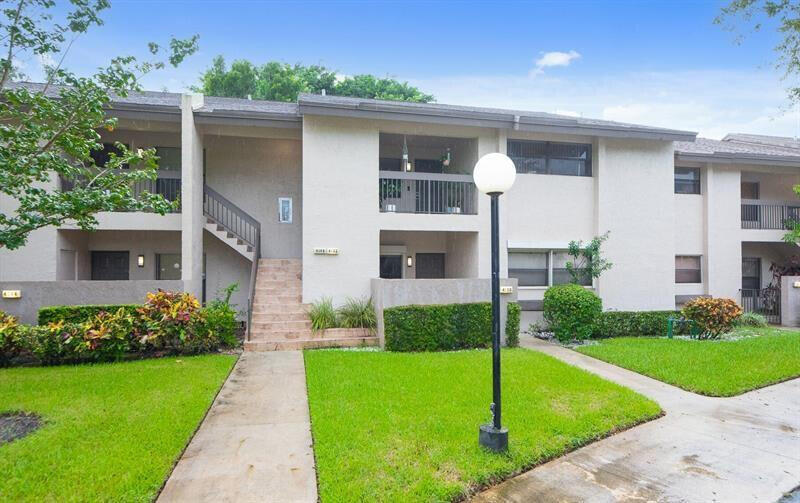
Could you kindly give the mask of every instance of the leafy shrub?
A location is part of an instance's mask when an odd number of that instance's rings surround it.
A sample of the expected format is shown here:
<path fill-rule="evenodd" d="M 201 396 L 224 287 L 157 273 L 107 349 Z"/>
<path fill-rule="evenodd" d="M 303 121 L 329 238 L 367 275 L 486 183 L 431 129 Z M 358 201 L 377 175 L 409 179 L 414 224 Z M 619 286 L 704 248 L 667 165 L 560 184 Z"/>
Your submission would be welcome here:
<path fill-rule="evenodd" d="M 768 322 L 766 317 L 758 313 L 752 312 L 743 312 L 734 322 L 734 326 L 763 328 L 768 326 Z"/>
<path fill-rule="evenodd" d="M 312 330 L 319 331 L 336 327 L 338 323 L 337 313 L 330 298 L 325 297 L 320 300 L 313 303 L 312 304 L 309 311 L 309 316 L 311 320 Z"/>
<path fill-rule="evenodd" d="M 678 311 L 607 311 L 601 313 L 595 321 L 593 336 L 598 338 L 615 337 L 660 336 L 666 335 L 668 328 L 668 318 L 680 318 L 682 314 Z M 688 333 L 689 327 L 675 324 L 675 334 Z"/>
<path fill-rule="evenodd" d="M 44 326 L 36 326 L 26 327 L 25 334 L 25 343 L 27 348 L 40 364 L 50 365 L 80 361 L 86 348 L 83 344 L 83 327 L 80 323 L 50 322 Z"/>
<path fill-rule="evenodd" d="M 507 314 L 505 331 L 506 335 L 506 347 L 517 347 L 519 344 L 520 320 L 521 314 L 521 306 L 517 303 L 509 303 L 507 307 Z"/>
<path fill-rule="evenodd" d="M 82 339 L 81 343 L 84 347 L 82 352 L 92 359 L 102 361 L 121 359 L 130 350 L 131 340 L 135 318 L 124 308 L 119 308 L 115 313 L 102 311 L 83 324 L 81 333 Z"/>
<path fill-rule="evenodd" d="M 22 333 L 23 329 L 15 317 L 0 310 L 0 366 L 6 366 L 10 360 L 18 355 L 22 351 L 23 347 Z"/>
<path fill-rule="evenodd" d="M 736 319 L 741 316 L 742 310 L 734 300 L 727 298 L 696 298 L 686 304 L 682 310 L 683 315 L 688 319 L 692 320 L 699 326 L 702 331 L 698 337 L 702 339 L 714 339 L 731 330 Z"/>
<path fill-rule="evenodd" d="M 377 324 L 375 310 L 371 298 L 359 299 L 348 298 L 345 304 L 336 311 L 339 326 L 346 328 L 359 328 L 374 329 Z"/>
<path fill-rule="evenodd" d="M 386 349 L 393 351 L 438 351 L 490 347 L 492 334 L 491 319 L 491 303 L 470 303 L 465 304 L 429 305 L 413 305 L 388 308 L 384 310 L 384 325 Z"/>
<path fill-rule="evenodd" d="M 594 330 L 594 323 L 602 311 L 602 300 L 591 291 L 579 285 L 573 284 L 551 286 L 545 293 L 543 303 L 543 316 L 559 341 L 566 342 L 574 339 L 581 340 L 591 337 Z"/>
<path fill-rule="evenodd" d="M 63 321 L 69 323 L 82 323 L 87 321 L 101 312 L 116 312 L 121 308 L 126 310 L 129 314 L 134 315 L 140 306 L 135 304 L 116 304 L 114 305 L 78 305 L 41 307 L 38 312 L 38 324 L 43 326 L 53 322 Z"/>
<path fill-rule="evenodd" d="M 238 290 L 238 283 L 233 283 L 221 291 L 215 299 L 208 303 L 205 309 L 205 324 L 201 329 L 211 331 L 206 338 L 211 337 L 217 338 L 223 346 L 234 347 L 238 345 L 236 311 L 230 303 L 230 299 L 233 293 Z"/>
<path fill-rule="evenodd" d="M 177 351 L 184 345 L 191 343 L 189 339 L 191 335 L 190 328 L 206 322 L 205 316 L 196 297 L 186 292 L 168 292 L 160 289 L 156 292 L 147 294 L 145 304 L 137 310 L 139 320 L 137 331 L 140 343 L 153 348 Z"/>

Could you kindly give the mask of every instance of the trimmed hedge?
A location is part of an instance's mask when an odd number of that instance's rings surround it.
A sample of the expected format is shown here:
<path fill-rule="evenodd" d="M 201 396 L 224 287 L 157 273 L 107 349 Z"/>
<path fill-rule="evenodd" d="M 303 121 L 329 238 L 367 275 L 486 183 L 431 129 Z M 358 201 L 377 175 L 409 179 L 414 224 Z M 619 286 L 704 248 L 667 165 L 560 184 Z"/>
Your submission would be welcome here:
<path fill-rule="evenodd" d="M 595 293 L 577 284 L 562 284 L 549 287 L 545 292 L 543 300 L 543 316 L 557 339 L 562 342 L 587 339 L 592 336 L 595 322 L 602 311 L 602 301 Z"/>
<path fill-rule="evenodd" d="M 388 308 L 384 310 L 384 328 L 386 349 L 392 351 L 412 352 L 425 351 L 442 351 L 491 347 L 492 340 L 491 303 L 477 303 L 434 305 L 413 305 Z M 519 304 L 508 304 L 509 317 L 506 325 L 507 333 L 518 341 L 519 325 Z"/>
<path fill-rule="evenodd" d="M 507 309 L 506 332 L 506 345 L 509 347 L 517 347 L 519 344 L 520 320 L 521 314 L 521 306 L 517 303 L 509 303 Z"/>
<path fill-rule="evenodd" d="M 666 336 L 668 327 L 668 321 L 669 317 L 678 318 L 682 317 L 680 311 L 604 311 L 595 320 L 593 337 L 598 338 L 647 336 Z M 689 333 L 689 326 L 676 325 L 673 332 L 677 335 Z"/>
<path fill-rule="evenodd" d="M 66 323 L 83 323 L 96 316 L 101 312 L 116 313 L 120 308 L 124 309 L 127 314 L 136 315 L 136 309 L 142 305 L 130 304 L 112 304 L 108 305 L 78 305 L 41 307 L 38 312 L 38 325 L 45 325 L 52 322 L 64 321 Z"/>

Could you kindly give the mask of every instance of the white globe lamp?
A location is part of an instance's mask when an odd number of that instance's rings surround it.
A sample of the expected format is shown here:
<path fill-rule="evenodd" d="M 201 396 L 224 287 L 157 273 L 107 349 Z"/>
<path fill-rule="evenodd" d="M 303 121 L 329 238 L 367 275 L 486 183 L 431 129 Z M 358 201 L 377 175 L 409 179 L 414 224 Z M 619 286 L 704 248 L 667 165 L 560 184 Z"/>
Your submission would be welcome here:
<path fill-rule="evenodd" d="M 479 159 L 475 166 L 473 173 L 474 183 L 480 191 L 486 194 L 502 194 L 509 190 L 515 181 L 516 171 L 513 161 L 507 156 L 501 153 L 491 153 L 485 155 Z"/>

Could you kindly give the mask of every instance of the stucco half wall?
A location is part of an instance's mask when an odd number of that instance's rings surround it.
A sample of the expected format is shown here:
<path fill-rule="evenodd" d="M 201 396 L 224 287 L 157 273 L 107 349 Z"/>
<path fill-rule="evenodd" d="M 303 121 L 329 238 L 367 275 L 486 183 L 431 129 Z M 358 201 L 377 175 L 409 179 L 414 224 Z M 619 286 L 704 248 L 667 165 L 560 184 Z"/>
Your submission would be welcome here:
<path fill-rule="evenodd" d="M 19 290 L 22 298 L 14 299 L 0 298 L 0 310 L 15 316 L 23 323 L 36 324 L 38 311 L 41 307 L 61 305 L 87 305 L 143 303 L 147 293 L 160 289 L 175 291 L 183 291 L 183 282 L 179 280 L 162 281 L 152 280 L 142 280 L 138 281 L 36 281 L 22 282 L 10 281 L 0 282 L 0 290 Z"/>
<path fill-rule="evenodd" d="M 385 345 L 383 312 L 386 308 L 409 305 L 425 305 L 491 302 L 491 279 L 386 279 L 372 278 L 371 283 L 371 291 L 377 317 L 377 333 L 381 347 Z M 500 309 L 501 317 L 501 335 L 504 345 L 506 340 L 505 327 L 507 315 L 507 305 L 517 301 L 517 278 L 500 279 L 501 286 L 512 286 L 512 293 L 500 295 L 501 304 Z"/>

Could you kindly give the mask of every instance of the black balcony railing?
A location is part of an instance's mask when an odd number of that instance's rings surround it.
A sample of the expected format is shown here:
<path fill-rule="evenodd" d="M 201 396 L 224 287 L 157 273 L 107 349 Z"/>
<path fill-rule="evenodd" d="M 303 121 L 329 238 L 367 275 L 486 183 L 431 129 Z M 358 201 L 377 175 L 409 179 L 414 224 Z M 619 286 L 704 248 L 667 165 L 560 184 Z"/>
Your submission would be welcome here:
<path fill-rule="evenodd" d="M 763 201 L 759 200 L 743 200 L 741 204 L 741 227 L 744 229 L 761 229 L 786 230 L 792 228 L 793 222 L 800 222 L 800 205 L 796 204 L 794 205 L 787 203 Z"/>
<path fill-rule="evenodd" d="M 165 171 L 158 171 L 158 176 L 155 180 L 147 179 L 134 182 L 132 189 L 134 197 L 139 198 L 143 193 L 160 194 L 167 200 L 172 202 L 176 201 L 180 201 L 182 184 L 181 183 L 181 173 L 178 171 Z M 61 191 L 69 191 L 73 190 L 76 184 L 74 180 L 67 180 L 62 178 L 60 182 Z M 171 211 L 174 212 L 181 212 L 180 205 Z M 123 208 L 116 211 L 128 211 Z"/>
<path fill-rule="evenodd" d="M 450 214 L 460 214 L 473 215 L 477 214 L 477 207 L 476 188 L 470 175 L 408 172 L 381 171 L 379 178 L 379 203 L 381 212 L 393 213 Z"/>
<path fill-rule="evenodd" d="M 761 289 L 744 289 L 740 290 L 742 302 L 742 309 L 746 312 L 752 312 L 760 314 L 766 317 L 768 322 L 777 324 L 781 322 L 781 300 L 780 289 L 773 287 Z"/>

